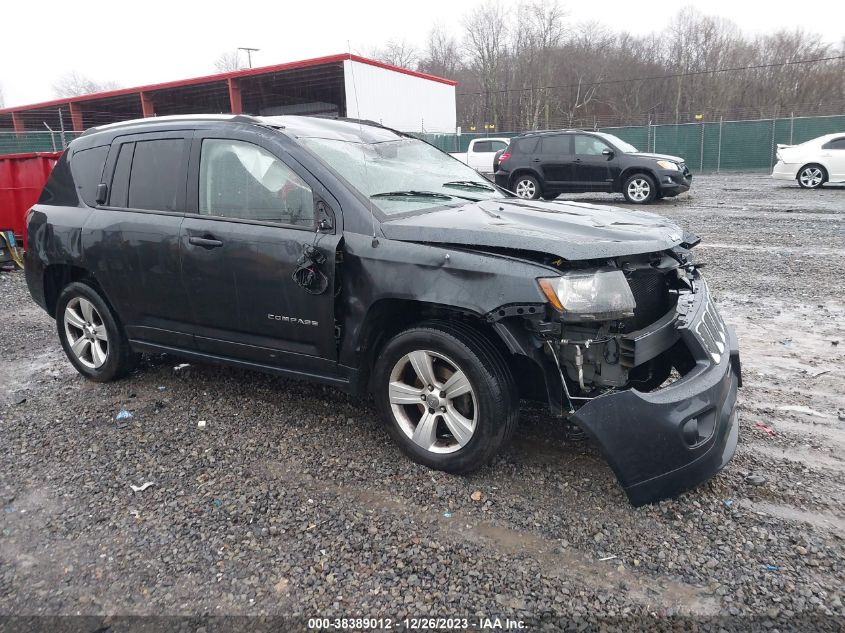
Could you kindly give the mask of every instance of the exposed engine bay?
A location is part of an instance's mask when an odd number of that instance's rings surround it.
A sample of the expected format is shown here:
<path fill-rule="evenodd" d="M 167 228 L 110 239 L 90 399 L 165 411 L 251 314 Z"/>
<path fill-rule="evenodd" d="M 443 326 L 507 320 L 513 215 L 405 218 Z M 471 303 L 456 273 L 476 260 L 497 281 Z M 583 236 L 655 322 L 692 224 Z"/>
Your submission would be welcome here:
<path fill-rule="evenodd" d="M 560 270 L 564 277 L 575 274 L 584 277 L 612 272 L 623 275 L 632 300 L 628 307 L 609 307 L 606 313 L 577 314 L 552 303 L 543 314 L 522 313 L 524 326 L 539 340 L 545 360 L 560 373 L 563 390 L 561 408 L 571 413 L 584 402 L 611 392 L 633 388 L 645 392 L 652 391 L 685 374 L 695 365 L 695 360 L 686 346 L 680 344 L 679 319 L 683 320 L 683 307 L 704 283 L 686 245 L 661 252 L 618 257 L 610 259 L 569 262 L 560 258 L 545 257 L 542 263 Z M 608 290 L 591 280 L 589 303 L 594 305 Z M 514 316 L 513 308 L 499 312 L 499 316 Z"/>

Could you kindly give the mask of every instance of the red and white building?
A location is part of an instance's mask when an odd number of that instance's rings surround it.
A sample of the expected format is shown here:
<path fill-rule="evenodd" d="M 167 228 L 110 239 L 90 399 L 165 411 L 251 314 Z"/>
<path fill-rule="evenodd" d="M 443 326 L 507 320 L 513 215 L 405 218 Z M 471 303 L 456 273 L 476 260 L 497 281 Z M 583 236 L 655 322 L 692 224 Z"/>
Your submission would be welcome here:
<path fill-rule="evenodd" d="M 406 132 L 454 132 L 456 123 L 455 81 L 393 66 L 351 54 L 340 54 L 325 57 L 132 88 L 121 89 L 24 106 L 0 109 L 0 132 L 44 132 L 45 124 L 54 130 L 81 131 L 90 127 L 134 118 L 193 113 L 241 113 L 257 115 L 314 114 L 366 119 Z"/>

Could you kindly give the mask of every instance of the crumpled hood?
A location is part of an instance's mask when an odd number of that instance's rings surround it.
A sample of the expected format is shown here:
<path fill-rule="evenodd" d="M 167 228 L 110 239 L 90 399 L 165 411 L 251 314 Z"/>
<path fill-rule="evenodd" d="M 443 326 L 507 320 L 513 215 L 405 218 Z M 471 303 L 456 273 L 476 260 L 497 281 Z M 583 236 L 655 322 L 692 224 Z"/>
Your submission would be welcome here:
<path fill-rule="evenodd" d="M 652 153 L 642 152 L 637 152 L 634 154 L 629 154 L 639 157 L 652 159 L 657 160 L 669 160 L 674 162 L 681 163 L 685 162 L 683 158 L 675 156 Z"/>
<path fill-rule="evenodd" d="M 659 216 L 646 212 L 573 202 L 546 202 L 507 198 L 467 204 L 463 206 L 387 221 L 381 225 L 385 236 L 393 240 L 415 242 L 518 249 L 547 253 L 571 260 L 578 260 L 628 255 L 665 250 L 681 243 L 684 232 L 678 226 Z"/>

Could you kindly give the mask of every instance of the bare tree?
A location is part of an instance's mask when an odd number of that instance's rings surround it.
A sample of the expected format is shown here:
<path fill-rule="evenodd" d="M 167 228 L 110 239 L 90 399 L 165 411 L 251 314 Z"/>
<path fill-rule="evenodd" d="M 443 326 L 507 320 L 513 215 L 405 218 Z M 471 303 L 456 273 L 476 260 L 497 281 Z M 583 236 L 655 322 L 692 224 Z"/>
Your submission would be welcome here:
<path fill-rule="evenodd" d="M 52 86 L 55 97 L 69 97 L 89 94 L 116 89 L 122 87 L 117 82 L 111 81 L 96 81 L 75 71 L 73 71 L 61 76 Z"/>
<path fill-rule="evenodd" d="M 371 49 L 365 56 L 396 66 L 404 68 L 411 68 L 417 65 L 417 61 L 419 56 L 416 48 L 405 40 L 391 40 L 382 48 Z"/>
<path fill-rule="evenodd" d="M 421 54 L 422 58 L 418 64 L 421 71 L 450 78 L 456 75 L 463 64 L 459 47 L 457 40 L 447 31 L 443 23 L 437 22 L 429 33 L 426 49 Z"/>
<path fill-rule="evenodd" d="M 234 50 L 232 51 L 224 52 L 215 60 L 214 65 L 217 71 L 221 73 L 231 72 L 243 69 L 245 66 L 242 64 L 238 50 Z"/>
<path fill-rule="evenodd" d="M 743 34 L 732 21 L 683 8 L 664 31 L 643 36 L 614 32 L 596 22 L 569 27 L 563 9 L 553 0 L 524 0 L 509 10 L 490 0 L 464 15 L 462 48 L 448 76 L 459 81 L 457 110 L 459 122 L 469 129 L 492 121 L 501 131 L 560 126 L 621 125 L 696 121 L 699 113 L 708 121 L 719 117 L 750 118 L 838 113 L 845 107 L 845 59 L 833 59 L 845 53 L 845 43 L 826 44 L 815 34 L 785 29 L 754 38 Z M 434 27 L 419 68 L 444 75 L 444 51 L 453 53 L 444 27 Z"/>
<path fill-rule="evenodd" d="M 513 34 L 511 67 L 514 74 L 512 85 L 522 85 L 524 90 L 520 95 L 517 106 L 522 124 L 530 129 L 538 128 L 542 114 L 547 128 L 549 123 L 550 111 L 549 93 L 546 88 L 552 82 L 553 66 L 550 62 L 553 52 L 560 47 L 566 32 L 563 21 L 566 14 L 556 0 L 536 0 L 517 7 L 516 28 Z"/>
<path fill-rule="evenodd" d="M 503 97 L 507 92 L 507 83 L 501 74 L 509 53 L 508 40 L 508 27 L 510 16 L 503 6 L 497 0 L 476 7 L 464 17 L 465 36 L 463 44 L 469 66 L 476 75 L 484 90 L 484 115 L 498 130 L 500 121 L 504 114 L 502 110 Z"/>

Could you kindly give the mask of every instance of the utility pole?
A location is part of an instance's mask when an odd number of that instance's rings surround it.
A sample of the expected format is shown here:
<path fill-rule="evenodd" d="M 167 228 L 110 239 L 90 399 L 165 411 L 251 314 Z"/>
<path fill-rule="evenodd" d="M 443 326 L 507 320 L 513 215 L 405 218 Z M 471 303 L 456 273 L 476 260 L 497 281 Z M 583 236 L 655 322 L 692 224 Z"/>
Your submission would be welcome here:
<path fill-rule="evenodd" d="M 251 53 L 254 52 L 259 52 L 260 50 L 261 49 L 254 48 L 242 47 L 238 47 L 238 49 L 237 50 L 246 52 L 248 57 L 248 64 L 249 68 L 252 68 Z"/>

